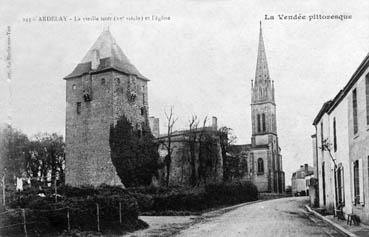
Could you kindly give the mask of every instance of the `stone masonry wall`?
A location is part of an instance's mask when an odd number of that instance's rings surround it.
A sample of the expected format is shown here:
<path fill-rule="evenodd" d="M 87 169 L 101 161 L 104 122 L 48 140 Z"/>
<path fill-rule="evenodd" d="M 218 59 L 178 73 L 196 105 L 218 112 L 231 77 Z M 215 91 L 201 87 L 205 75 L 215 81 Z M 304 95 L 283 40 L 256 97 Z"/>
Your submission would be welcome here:
<path fill-rule="evenodd" d="M 86 75 L 76 78 L 67 80 L 66 91 L 67 98 L 66 119 L 66 183 L 76 186 L 89 185 L 97 186 L 101 184 L 116 185 L 121 185 L 120 180 L 112 163 L 110 155 L 109 137 L 110 125 L 116 122 L 120 116 L 125 115 L 133 124 L 137 124 L 137 128 L 140 129 L 141 125 L 145 120 L 148 112 L 147 93 L 147 82 L 137 78 L 135 88 L 137 95 L 135 100 L 129 100 L 128 92 L 130 84 L 130 79 L 128 75 L 113 71 L 108 71 L 90 75 Z M 90 90 L 91 101 L 86 103 L 83 99 L 83 90 Z M 81 113 L 77 115 L 77 102 L 81 102 Z M 141 108 L 145 107 L 144 114 L 142 114 Z"/>

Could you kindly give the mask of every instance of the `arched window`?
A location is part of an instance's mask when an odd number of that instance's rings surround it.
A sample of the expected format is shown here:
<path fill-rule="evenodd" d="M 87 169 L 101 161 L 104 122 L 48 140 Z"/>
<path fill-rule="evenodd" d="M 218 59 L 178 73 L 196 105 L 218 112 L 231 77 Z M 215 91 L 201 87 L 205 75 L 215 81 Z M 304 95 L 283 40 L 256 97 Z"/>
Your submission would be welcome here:
<path fill-rule="evenodd" d="M 260 114 L 257 114 L 257 131 L 260 132 L 261 132 L 261 127 Z"/>
<path fill-rule="evenodd" d="M 263 174 L 264 172 L 264 163 L 262 158 L 259 158 L 257 162 L 257 168 L 258 174 Z"/>
<path fill-rule="evenodd" d="M 105 85 L 105 78 L 102 78 L 101 81 L 101 85 Z"/>
<path fill-rule="evenodd" d="M 263 127 L 262 128 L 264 133 L 266 130 L 266 126 L 265 119 L 265 115 L 263 112 L 262 117 L 262 125 Z"/>

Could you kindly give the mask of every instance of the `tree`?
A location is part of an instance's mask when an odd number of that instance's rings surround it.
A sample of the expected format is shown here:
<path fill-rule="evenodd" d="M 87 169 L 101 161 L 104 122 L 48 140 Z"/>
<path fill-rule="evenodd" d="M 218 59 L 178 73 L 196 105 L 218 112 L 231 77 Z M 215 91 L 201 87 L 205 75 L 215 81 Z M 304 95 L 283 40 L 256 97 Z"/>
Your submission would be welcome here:
<path fill-rule="evenodd" d="M 64 183 L 65 177 L 64 173 L 65 159 L 65 151 L 64 153 L 65 145 L 63 136 L 59 135 L 55 133 L 50 134 L 48 133 L 39 133 L 32 138 L 28 146 L 26 158 L 26 162 L 27 172 L 29 176 L 33 178 L 33 182 L 38 181 L 46 185 L 48 181 L 48 176 L 51 172 L 51 183 L 55 184 L 57 180 L 61 183 Z"/>
<path fill-rule="evenodd" d="M 197 117 L 196 115 L 192 115 L 191 119 L 189 121 L 189 130 L 187 136 L 187 141 L 189 146 L 190 160 L 191 174 L 190 179 L 190 183 L 193 185 L 197 184 L 196 183 L 197 178 L 196 165 L 196 150 L 197 134 L 196 134 L 199 122 Z"/>
<path fill-rule="evenodd" d="M 112 162 L 116 169 L 118 175 L 125 186 L 130 187 L 146 185 L 150 185 L 153 175 L 157 177 L 158 161 L 159 156 L 158 151 L 158 144 L 154 142 L 154 138 L 150 130 L 147 119 L 144 123 L 142 123 L 140 129 L 138 125 L 134 128 L 129 120 L 125 116 L 121 116 L 115 125 L 110 125 L 110 133 L 109 142 L 111 150 L 111 156 Z"/>
<path fill-rule="evenodd" d="M 162 142 L 163 146 L 165 147 L 167 151 L 167 155 L 165 156 L 164 163 L 166 167 L 166 185 L 168 188 L 169 184 L 170 173 L 172 158 L 172 154 L 175 147 L 172 146 L 172 142 L 173 128 L 174 125 L 178 119 L 178 117 L 174 118 L 173 115 L 173 107 L 171 107 L 170 110 L 169 115 L 165 110 L 165 114 L 167 123 L 166 128 L 167 126 L 167 138 L 166 142 L 164 139 Z"/>
<path fill-rule="evenodd" d="M 230 172 L 229 171 L 229 165 L 230 161 L 228 159 L 227 154 L 229 151 L 231 146 L 236 142 L 237 138 L 232 132 L 233 131 L 231 128 L 227 127 L 224 126 L 224 127 L 219 128 L 220 142 L 222 152 L 223 166 L 223 179 L 227 181 L 228 179 L 232 177 L 229 177 Z"/>
<path fill-rule="evenodd" d="M 321 147 L 319 147 L 320 149 L 324 151 L 328 151 L 329 154 L 331 159 L 334 164 L 335 169 L 335 171 L 337 167 L 336 160 L 333 156 L 331 150 L 332 152 L 332 143 L 330 143 L 328 138 L 324 139 L 323 138 L 323 142 Z"/>
<path fill-rule="evenodd" d="M 0 140 L 1 138 L 0 145 L 1 153 L 0 166 L 2 175 L 6 175 L 6 183 L 10 184 L 13 183 L 14 177 L 20 177 L 25 170 L 25 156 L 27 151 L 27 147 L 29 143 L 28 137 L 19 130 L 15 129 L 9 125 L 6 125 L 0 132 Z"/>

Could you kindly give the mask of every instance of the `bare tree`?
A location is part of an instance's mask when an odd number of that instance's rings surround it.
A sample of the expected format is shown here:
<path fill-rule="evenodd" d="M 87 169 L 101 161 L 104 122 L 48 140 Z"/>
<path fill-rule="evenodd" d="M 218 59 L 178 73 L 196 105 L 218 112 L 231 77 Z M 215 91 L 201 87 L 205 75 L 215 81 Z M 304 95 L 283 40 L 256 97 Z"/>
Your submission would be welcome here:
<path fill-rule="evenodd" d="M 169 114 L 165 111 L 164 111 L 167 121 L 167 126 L 166 124 L 167 130 L 167 141 L 162 143 L 165 147 L 167 151 L 167 154 L 164 161 L 166 168 L 166 186 L 169 186 L 170 171 L 172 159 L 172 153 L 175 147 L 176 146 L 172 146 L 172 141 L 173 129 L 174 125 L 178 119 L 178 117 L 174 117 L 173 110 L 173 105 L 172 107 L 171 105 Z"/>
<path fill-rule="evenodd" d="M 336 159 L 333 157 L 332 152 L 332 143 L 330 143 L 328 138 L 324 139 L 323 140 L 321 148 L 320 146 L 319 148 L 324 151 L 328 151 L 329 154 L 332 161 L 333 161 L 335 169 L 337 168 Z"/>
<path fill-rule="evenodd" d="M 190 183 L 193 185 L 195 185 L 197 178 L 196 172 L 196 168 L 195 163 L 196 165 L 196 146 L 197 136 L 196 131 L 198 127 L 199 122 L 197 117 L 196 115 L 192 115 L 191 119 L 189 121 L 189 129 L 188 136 L 187 140 L 189 145 L 190 158 L 191 174 L 190 179 Z"/>

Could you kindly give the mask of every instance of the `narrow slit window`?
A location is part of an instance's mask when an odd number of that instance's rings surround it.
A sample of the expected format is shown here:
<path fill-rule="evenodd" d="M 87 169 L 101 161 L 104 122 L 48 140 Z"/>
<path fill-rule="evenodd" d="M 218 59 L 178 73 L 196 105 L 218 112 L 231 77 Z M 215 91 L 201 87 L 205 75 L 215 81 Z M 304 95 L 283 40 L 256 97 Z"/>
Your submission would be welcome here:
<path fill-rule="evenodd" d="M 76 105 L 76 111 L 79 116 L 81 113 L 81 102 L 77 102 Z"/>

